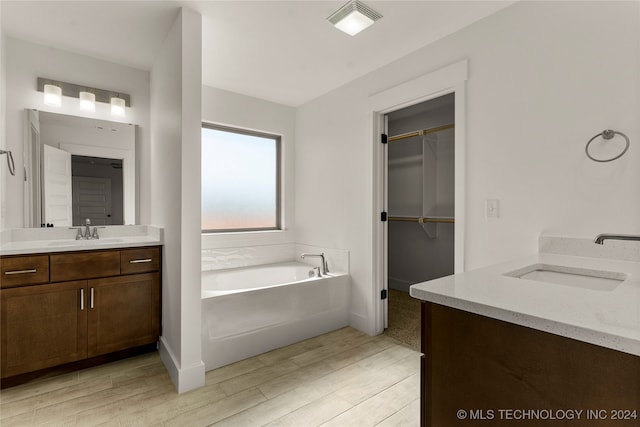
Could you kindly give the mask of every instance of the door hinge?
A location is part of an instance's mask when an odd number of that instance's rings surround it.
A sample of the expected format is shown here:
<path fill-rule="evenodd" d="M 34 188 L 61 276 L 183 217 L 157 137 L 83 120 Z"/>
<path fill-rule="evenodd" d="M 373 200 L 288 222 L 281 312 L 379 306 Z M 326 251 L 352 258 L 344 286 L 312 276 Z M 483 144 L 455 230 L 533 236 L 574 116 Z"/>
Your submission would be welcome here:
<path fill-rule="evenodd" d="M 382 222 L 386 222 L 387 220 L 387 212 L 383 212 L 385 211 L 381 212 L 381 220 Z"/>
<path fill-rule="evenodd" d="M 386 134 L 381 134 L 381 143 L 383 144 L 387 144 L 388 142 L 388 135 Z"/>
<path fill-rule="evenodd" d="M 381 300 L 386 300 L 387 298 L 387 290 L 385 289 L 384 288 L 381 292 Z"/>

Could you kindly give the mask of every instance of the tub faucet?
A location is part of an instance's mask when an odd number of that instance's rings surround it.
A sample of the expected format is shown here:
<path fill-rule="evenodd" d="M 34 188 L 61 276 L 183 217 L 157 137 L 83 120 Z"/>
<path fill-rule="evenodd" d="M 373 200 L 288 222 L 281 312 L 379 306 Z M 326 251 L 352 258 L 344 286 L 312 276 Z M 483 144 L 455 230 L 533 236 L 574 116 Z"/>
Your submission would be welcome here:
<path fill-rule="evenodd" d="M 616 234 L 612 234 L 604 233 L 598 235 L 594 240 L 594 244 L 603 245 L 604 241 L 609 239 L 618 240 L 625 240 L 640 241 L 640 235 L 632 235 Z"/>
<path fill-rule="evenodd" d="M 305 259 L 305 257 L 320 257 L 321 259 L 321 271 L 323 275 L 326 275 L 329 271 L 327 262 L 325 258 L 324 253 L 318 254 L 302 253 L 300 257 L 302 258 L 300 259 Z"/>

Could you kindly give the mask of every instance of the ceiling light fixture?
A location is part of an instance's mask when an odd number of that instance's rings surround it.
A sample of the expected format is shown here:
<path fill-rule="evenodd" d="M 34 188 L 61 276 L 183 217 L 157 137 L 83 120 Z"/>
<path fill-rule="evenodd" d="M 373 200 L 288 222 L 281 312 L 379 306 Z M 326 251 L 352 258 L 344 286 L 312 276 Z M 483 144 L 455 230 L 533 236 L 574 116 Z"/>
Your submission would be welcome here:
<path fill-rule="evenodd" d="M 326 19 L 330 22 L 338 29 L 352 36 L 353 36 L 370 26 L 377 20 L 383 16 L 359 0 L 352 0 L 344 5 L 330 16 Z"/>
<path fill-rule="evenodd" d="M 95 112 L 96 107 L 95 102 L 95 94 L 87 91 L 79 91 L 80 109 L 87 111 Z"/>
<path fill-rule="evenodd" d="M 62 91 L 61 87 L 53 84 L 45 84 L 43 88 L 44 98 L 44 104 L 51 106 L 60 107 L 62 99 Z"/>

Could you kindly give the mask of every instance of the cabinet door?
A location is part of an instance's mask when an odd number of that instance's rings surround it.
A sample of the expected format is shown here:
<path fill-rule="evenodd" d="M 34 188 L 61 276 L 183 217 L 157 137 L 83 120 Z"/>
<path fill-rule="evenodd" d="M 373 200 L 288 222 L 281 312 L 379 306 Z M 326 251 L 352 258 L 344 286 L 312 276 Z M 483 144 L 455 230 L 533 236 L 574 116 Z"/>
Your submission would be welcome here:
<path fill-rule="evenodd" d="M 88 297 L 89 301 L 88 322 L 88 356 L 90 357 L 150 343 L 156 342 L 160 333 L 160 288 L 159 273 L 150 273 L 91 280 L 88 281 Z"/>
<path fill-rule="evenodd" d="M 75 281 L 62 283 L 29 286 L 17 288 L 0 290 L 1 311 L 1 343 L 2 349 L 1 376 L 5 377 L 49 367 L 86 358 L 87 352 L 87 336 L 86 281 Z"/>

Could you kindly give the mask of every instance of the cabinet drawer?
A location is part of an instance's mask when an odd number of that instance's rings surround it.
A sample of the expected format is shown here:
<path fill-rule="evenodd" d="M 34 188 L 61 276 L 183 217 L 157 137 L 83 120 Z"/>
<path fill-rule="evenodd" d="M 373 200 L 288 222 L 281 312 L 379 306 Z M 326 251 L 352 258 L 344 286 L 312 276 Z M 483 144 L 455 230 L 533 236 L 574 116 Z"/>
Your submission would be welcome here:
<path fill-rule="evenodd" d="M 4 258 L 0 261 L 1 269 L 0 283 L 2 288 L 6 288 L 27 285 L 47 283 L 49 280 L 49 255 L 36 255 L 34 256 L 28 256 L 8 257 Z"/>
<path fill-rule="evenodd" d="M 121 250 L 121 275 L 157 271 L 160 269 L 160 248 L 156 247 L 146 247 L 142 248 Z"/>
<path fill-rule="evenodd" d="M 80 252 L 54 254 L 50 255 L 50 277 L 52 282 L 94 278 L 112 276 L 116 276 L 120 274 L 120 251 L 114 250 L 110 251 Z"/>

